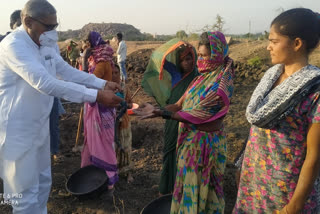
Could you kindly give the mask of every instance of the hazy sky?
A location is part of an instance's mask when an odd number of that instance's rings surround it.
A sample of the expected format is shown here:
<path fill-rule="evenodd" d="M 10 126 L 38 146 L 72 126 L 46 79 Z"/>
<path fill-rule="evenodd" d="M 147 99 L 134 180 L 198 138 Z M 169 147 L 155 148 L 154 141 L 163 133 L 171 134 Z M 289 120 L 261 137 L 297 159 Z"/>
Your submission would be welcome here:
<path fill-rule="evenodd" d="M 320 4 L 319 0 L 224 0 L 159 0 L 157 1 L 151 0 L 56 0 L 51 0 L 50 3 L 54 5 L 57 10 L 58 19 L 60 23 L 58 30 L 79 29 L 89 22 L 99 23 L 103 22 L 124 23 L 131 24 L 143 32 L 154 34 L 174 34 L 179 30 L 184 30 L 188 33 L 197 31 L 207 24 L 214 24 L 217 13 L 225 19 L 225 33 L 249 33 L 249 22 L 251 22 L 251 33 L 261 32 L 265 30 L 269 30 L 269 26 L 274 17 L 280 13 L 281 8 L 285 9 L 290 9 L 296 7 L 304 7 L 312 9 L 314 11 L 320 11 Z M 0 34 L 3 34 L 9 30 L 9 16 L 14 10 L 23 8 L 26 0 L 8 0 L 2 7 L 0 15 Z"/>

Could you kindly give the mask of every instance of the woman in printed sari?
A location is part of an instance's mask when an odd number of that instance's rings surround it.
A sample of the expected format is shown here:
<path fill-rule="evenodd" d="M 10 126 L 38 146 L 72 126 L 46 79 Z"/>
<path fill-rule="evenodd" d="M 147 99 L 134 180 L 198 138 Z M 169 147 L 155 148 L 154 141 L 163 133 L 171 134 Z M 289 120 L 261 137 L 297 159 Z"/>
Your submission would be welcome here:
<path fill-rule="evenodd" d="M 273 20 L 270 31 L 268 48 L 274 66 L 267 71 L 254 91 L 246 110 L 246 118 L 252 125 L 243 160 L 237 201 L 234 210 L 234 214 L 251 213 L 280 213 L 285 214 L 308 213 L 320 213 L 320 203 L 316 200 L 320 190 L 315 181 L 319 177 L 320 161 L 320 69 L 309 64 L 308 59 L 309 55 L 319 42 L 320 32 L 320 17 L 310 10 L 303 8 L 298 8 L 285 11 Z"/>
<path fill-rule="evenodd" d="M 176 103 L 184 93 L 191 82 L 198 74 L 196 66 L 196 51 L 191 45 L 178 39 L 172 39 L 154 51 L 151 57 L 142 81 L 142 86 L 147 93 L 151 96 L 153 96 L 160 106 L 163 107 L 166 105 Z M 161 173 L 159 189 L 160 194 L 167 194 L 173 192 L 176 174 L 176 149 L 178 133 L 178 128 L 179 122 L 175 120 L 166 120 L 164 128 L 164 139 L 163 160 L 162 173 Z M 167 93 L 163 93 L 164 89 L 158 94 L 160 88 L 167 88 Z M 164 75 L 160 81 L 159 77 L 160 74 Z M 172 78 L 166 78 L 166 75 L 170 75 Z"/>
<path fill-rule="evenodd" d="M 224 35 L 219 32 L 208 32 L 202 34 L 198 52 L 199 56 L 197 63 L 200 75 L 193 80 L 184 94 L 175 104 L 168 105 L 163 109 L 157 109 L 151 105 L 147 104 L 136 112 L 142 116 L 142 119 L 160 116 L 166 119 L 170 119 L 180 121 L 179 126 L 177 150 L 177 173 L 174 188 L 171 209 L 172 214 L 182 213 L 186 214 L 207 213 L 224 213 L 223 177 L 226 164 L 226 136 L 222 122 L 224 117 L 228 111 L 233 90 L 233 82 L 234 76 L 233 61 L 228 56 L 228 47 Z"/>
<path fill-rule="evenodd" d="M 81 167 L 92 165 L 105 169 L 109 179 L 109 189 L 112 189 L 114 184 L 118 181 L 117 168 L 117 160 L 114 145 L 114 129 L 116 113 L 115 108 L 104 107 L 96 102 L 94 103 L 86 103 L 84 110 L 84 147 L 82 153 Z M 84 69 L 88 68 L 88 72 L 95 75 L 100 78 L 108 81 L 112 81 L 112 70 L 113 60 L 112 62 L 113 50 L 109 45 L 105 43 L 99 33 L 95 32 L 90 32 L 87 41 L 89 41 L 91 48 L 85 50 L 84 57 L 84 62 L 88 62 L 88 65 L 84 65 Z"/>
<path fill-rule="evenodd" d="M 117 95 L 124 99 L 127 105 L 126 108 L 120 106 L 117 110 L 117 116 L 115 124 L 115 147 L 119 172 L 120 175 L 127 175 L 127 183 L 133 182 L 132 172 L 133 168 L 131 160 L 132 150 L 132 138 L 131 123 L 130 118 L 128 114 L 127 109 L 131 109 L 133 105 L 130 92 L 128 88 L 121 79 L 121 74 L 119 65 L 115 63 L 113 70 L 112 77 L 112 81 L 122 86 L 122 92 L 118 92 Z"/>

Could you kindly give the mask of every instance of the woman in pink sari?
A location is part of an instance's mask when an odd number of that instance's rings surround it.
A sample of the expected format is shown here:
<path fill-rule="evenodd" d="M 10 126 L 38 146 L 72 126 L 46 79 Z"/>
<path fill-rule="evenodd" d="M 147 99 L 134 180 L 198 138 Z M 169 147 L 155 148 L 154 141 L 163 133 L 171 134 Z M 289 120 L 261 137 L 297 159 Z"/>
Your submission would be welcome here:
<path fill-rule="evenodd" d="M 84 146 L 81 157 L 81 167 L 89 165 L 94 165 L 105 170 L 109 180 L 109 189 L 112 189 L 114 184 L 118 181 L 117 166 L 117 160 L 114 145 L 114 131 L 116 112 L 115 108 L 104 107 L 96 102 L 94 103 L 85 103 L 84 112 Z M 108 81 L 112 81 L 112 72 L 113 60 L 112 62 L 113 51 L 111 47 L 104 41 L 99 33 L 93 31 L 89 33 L 87 40 L 90 44 L 91 48 L 85 51 L 84 61 L 88 63 L 88 66 L 84 64 L 84 69 L 88 68 L 88 72 L 97 76 L 98 77 Z"/>

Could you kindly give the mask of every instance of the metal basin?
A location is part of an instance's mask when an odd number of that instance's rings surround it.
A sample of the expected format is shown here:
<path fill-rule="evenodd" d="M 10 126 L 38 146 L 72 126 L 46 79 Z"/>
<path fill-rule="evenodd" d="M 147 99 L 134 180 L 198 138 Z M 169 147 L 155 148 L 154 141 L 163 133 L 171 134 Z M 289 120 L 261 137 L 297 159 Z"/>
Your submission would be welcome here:
<path fill-rule="evenodd" d="M 141 214 L 170 214 L 171 204 L 172 196 L 170 193 L 169 195 L 165 195 L 158 198 L 149 203 L 147 206 L 145 206 L 141 212 Z"/>
<path fill-rule="evenodd" d="M 82 198 L 90 197 L 94 197 L 100 193 L 107 190 L 108 180 L 105 170 L 99 168 L 92 165 L 81 168 L 71 175 L 66 183 L 66 187 L 67 191 L 74 195 L 79 197 Z"/>

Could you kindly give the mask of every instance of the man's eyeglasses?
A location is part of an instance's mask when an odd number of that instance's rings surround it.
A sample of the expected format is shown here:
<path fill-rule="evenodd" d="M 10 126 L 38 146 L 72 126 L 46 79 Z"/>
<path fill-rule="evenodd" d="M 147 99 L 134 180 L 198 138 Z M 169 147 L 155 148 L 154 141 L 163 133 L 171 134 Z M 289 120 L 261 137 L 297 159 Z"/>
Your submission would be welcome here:
<path fill-rule="evenodd" d="M 44 26 L 48 31 L 56 29 L 59 24 L 60 23 L 54 24 L 46 24 L 39 20 L 35 18 L 31 17 L 30 18 L 38 22 Z"/>

